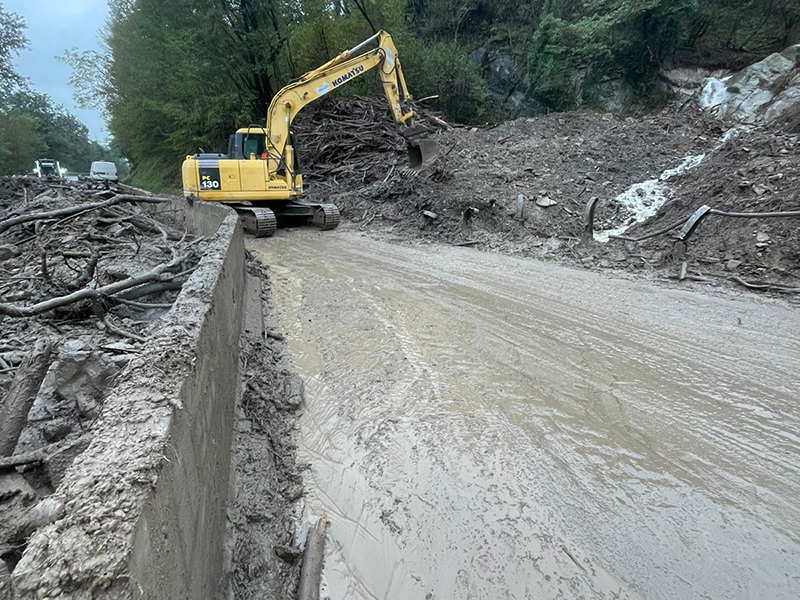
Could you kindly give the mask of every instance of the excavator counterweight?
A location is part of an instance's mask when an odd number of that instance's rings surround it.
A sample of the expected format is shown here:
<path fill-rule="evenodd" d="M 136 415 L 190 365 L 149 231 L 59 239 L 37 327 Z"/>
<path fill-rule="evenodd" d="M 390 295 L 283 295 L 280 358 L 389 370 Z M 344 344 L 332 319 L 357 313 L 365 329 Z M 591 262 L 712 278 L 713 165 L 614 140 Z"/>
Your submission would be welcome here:
<path fill-rule="evenodd" d="M 295 144 L 291 128 L 294 118 L 303 107 L 325 96 L 331 91 L 376 68 L 395 123 L 408 142 L 409 168 L 418 169 L 430 163 L 438 154 L 438 146 L 416 122 L 397 51 L 390 35 L 383 30 L 282 88 L 273 98 L 268 109 L 266 126 L 251 126 L 239 129 L 230 139 L 227 154 L 200 153 L 186 157 L 182 169 L 184 196 L 211 202 L 223 202 L 239 211 L 246 230 L 260 237 L 271 236 L 280 222 L 309 222 L 323 229 L 334 229 L 339 224 L 339 212 L 335 205 L 303 202 L 303 181 L 295 154 Z M 376 47 L 365 51 L 373 43 Z"/>

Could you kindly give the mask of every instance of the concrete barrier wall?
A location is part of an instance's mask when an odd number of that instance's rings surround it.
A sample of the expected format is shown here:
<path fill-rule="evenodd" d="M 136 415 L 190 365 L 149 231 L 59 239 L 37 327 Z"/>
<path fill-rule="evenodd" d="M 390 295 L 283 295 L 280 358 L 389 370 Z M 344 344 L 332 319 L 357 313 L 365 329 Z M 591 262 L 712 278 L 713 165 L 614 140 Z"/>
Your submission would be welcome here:
<path fill-rule="evenodd" d="M 233 210 L 221 204 L 205 203 L 198 201 L 190 202 L 182 197 L 176 197 L 170 203 L 154 204 L 141 204 L 144 209 L 153 213 L 165 213 L 183 225 L 186 230 L 193 234 L 205 236 L 214 234 L 227 216 L 234 214 Z"/>
<path fill-rule="evenodd" d="M 50 501 L 61 502 L 64 517 L 36 531 L 12 575 L 17 598 L 107 598 L 210 599 L 215 596 L 222 571 L 226 505 L 228 494 L 233 409 L 238 379 L 238 343 L 242 322 L 245 279 L 242 231 L 236 215 L 226 208 L 210 206 L 186 206 L 176 199 L 173 214 L 199 235 L 214 235 L 201 262 L 185 285 L 173 309 L 154 326 L 142 353 L 125 368 L 92 429 L 92 444 L 76 459 Z"/>

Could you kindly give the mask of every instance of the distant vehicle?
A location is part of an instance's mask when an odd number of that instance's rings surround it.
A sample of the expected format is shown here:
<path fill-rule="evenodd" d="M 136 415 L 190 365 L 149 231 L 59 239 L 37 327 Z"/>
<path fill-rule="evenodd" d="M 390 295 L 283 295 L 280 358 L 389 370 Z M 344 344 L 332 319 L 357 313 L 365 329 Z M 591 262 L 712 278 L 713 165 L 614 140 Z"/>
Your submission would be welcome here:
<path fill-rule="evenodd" d="M 90 171 L 90 178 L 94 180 L 101 180 L 118 181 L 117 168 L 113 162 L 101 161 L 96 161 L 91 164 Z"/>
<path fill-rule="evenodd" d="M 35 161 L 33 172 L 35 176 L 40 178 L 51 177 L 63 178 L 67 171 L 61 167 L 59 162 L 53 159 L 43 158 Z"/>

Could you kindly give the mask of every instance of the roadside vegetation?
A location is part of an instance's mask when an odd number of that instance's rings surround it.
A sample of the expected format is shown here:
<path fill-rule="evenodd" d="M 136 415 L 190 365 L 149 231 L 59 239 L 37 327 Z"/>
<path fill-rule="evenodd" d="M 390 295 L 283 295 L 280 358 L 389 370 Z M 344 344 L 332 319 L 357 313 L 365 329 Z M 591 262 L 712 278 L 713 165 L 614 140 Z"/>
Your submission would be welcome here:
<path fill-rule="evenodd" d="M 784 47 L 800 37 L 800 2 L 791 0 L 442 0 L 111 0 L 103 53 L 72 49 L 62 57 L 74 67 L 73 84 L 82 105 L 106 110 L 115 147 L 133 163 L 136 183 L 156 188 L 177 184 L 180 157 L 198 149 L 223 150 L 227 136 L 242 124 L 262 123 L 271 98 L 283 85 L 381 29 L 391 32 L 399 48 L 410 90 L 418 98 L 435 96 L 425 103 L 455 122 L 483 124 L 526 114 L 581 108 L 608 110 L 608 97 L 625 95 L 620 110 L 648 110 L 667 100 L 659 75 L 667 67 L 740 68 Z M 37 130 L 41 136 L 40 147 L 58 148 L 41 113 L 27 112 L 5 102 L 6 131 Z M 12 17 L 4 16 L 3 58 L 22 47 L 25 41 Z M 376 95 L 380 90 L 371 76 L 344 87 L 336 95 Z M 84 144 L 73 144 L 86 156 L 93 150 Z M 52 119 L 67 130 L 69 119 Z M 81 137 L 79 126 L 70 135 Z"/>
<path fill-rule="evenodd" d="M 15 14 L 5 11 L 0 3 L 0 175 L 9 175 L 29 171 L 33 166 L 35 160 L 46 156 L 56 159 L 71 172 L 88 172 L 92 161 L 115 159 L 119 164 L 124 164 L 117 155 L 97 142 L 89 139 L 88 129 L 80 120 L 55 103 L 46 95 L 31 89 L 29 83 L 15 71 L 12 61 L 15 56 L 27 47 L 24 21 Z"/>

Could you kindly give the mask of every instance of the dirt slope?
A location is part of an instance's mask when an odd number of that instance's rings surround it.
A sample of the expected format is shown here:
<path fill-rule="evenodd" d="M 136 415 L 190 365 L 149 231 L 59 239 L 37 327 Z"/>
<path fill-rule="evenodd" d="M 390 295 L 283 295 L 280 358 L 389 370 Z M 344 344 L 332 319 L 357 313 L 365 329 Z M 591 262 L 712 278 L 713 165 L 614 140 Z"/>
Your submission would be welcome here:
<path fill-rule="evenodd" d="M 659 177 L 663 171 L 677 167 L 688 156 L 707 155 L 698 168 L 670 179 L 670 198 L 655 218 L 626 232 L 635 236 L 659 229 L 667 222 L 689 215 L 703 203 L 731 211 L 769 211 L 799 208 L 798 136 L 777 126 L 772 130 L 745 130 L 720 147 L 720 140 L 730 126 L 695 108 L 637 117 L 621 117 L 584 112 L 563 113 L 516 120 L 488 129 L 458 127 L 444 132 L 430 115 L 420 112 L 443 150 L 443 157 L 426 170 L 412 173 L 405 168 L 404 144 L 379 101 L 358 100 L 337 102 L 309 115 L 300 128 L 298 143 L 311 199 L 334 201 L 354 228 L 388 234 L 398 240 L 422 240 L 472 245 L 485 250 L 553 259 L 594 268 L 673 275 L 685 257 L 690 275 L 718 284 L 733 276 L 794 284 L 799 283 L 798 256 L 800 245 L 796 220 L 706 220 L 683 256 L 674 252 L 674 233 L 643 244 L 616 242 L 582 247 L 579 242 L 586 203 L 595 196 L 599 199 L 594 229 L 606 229 L 618 224 L 625 210 L 614 199 L 633 184 Z M 519 195 L 524 199 L 523 218 L 516 219 Z"/>
<path fill-rule="evenodd" d="M 350 221 L 377 226 L 392 226 L 392 230 L 450 242 L 479 240 L 484 247 L 537 255 L 545 239 L 580 236 L 583 207 L 591 196 L 611 199 L 634 183 L 679 163 L 685 155 L 706 151 L 721 132 L 718 123 L 665 113 L 641 118 L 623 118 L 586 112 L 561 113 L 512 121 L 490 129 L 459 128 L 436 135 L 444 156 L 431 169 L 416 173 L 405 169 L 404 142 L 393 130 L 384 109 L 360 99 L 353 105 L 341 101 L 323 113 L 324 124 L 313 137 L 306 133 L 299 134 L 299 151 L 312 173 L 309 195 L 334 201 Z M 524 220 L 515 220 L 518 195 L 525 198 Z M 435 212 L 436 218 L 424 217 L 423 211 Z M 353 146 L 362 148 L 358 156 L 353 156 Z M 380 129 L 371 124 L 376 119 L 382 122 Z M 338 168 L 325 170 L 333 162 Z"/>
<path fill-rule="evenodd" d="M 630 235 L 637 236 L 658 230 L 691 214 L 703 204 L 729 212 L 770 212 L 800 210 L 800 136 L 776 128 L 744 131 L 706 158 L 696 169 L 677 181 L 674 196 L 650 222 L 630 230 Z M 740 275 L 750 280 L 761 279 L 791 284 L 800 282 L 800 219 L 736 219 L 711 216 L 704 220 L 690 240 L 686 257 L 695 272 L 705 274 Z M 675 242 L 670 236 L 661 236 L 641 245 L 665 258 Z"/>

